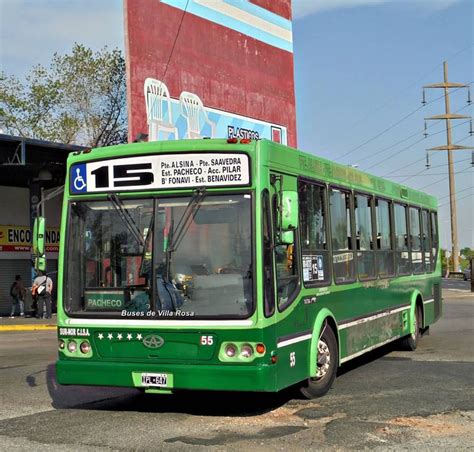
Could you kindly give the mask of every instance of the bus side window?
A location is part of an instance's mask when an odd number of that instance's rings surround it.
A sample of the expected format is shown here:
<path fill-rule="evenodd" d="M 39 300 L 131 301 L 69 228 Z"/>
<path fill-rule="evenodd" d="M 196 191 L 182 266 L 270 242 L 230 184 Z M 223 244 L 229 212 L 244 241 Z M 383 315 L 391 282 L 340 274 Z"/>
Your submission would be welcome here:
<path fill-rule="evenodd" d="M 274 291 L 273 268 L 273 260 L 272 249 L 273 247 L 271 217 L 269 195 L 268 191 L 266 189 L 262 194 L 262 204 L 263 210 L 262 217 L 263 221 L 262 225 L 263 233 L 263 282 L 264 286 L 263 290 L 264 294 L 264 313 L 266 317 L 270 317 L 275 311 Z"/>
<path fill-rule="evenodd" d="M 430 224 L 430 219 L 428 211 L 422 209 L 422 241 L 423 253 L 424 259 L 425 271 L 430 273 L 434 270 L 431 266 L 432 257 L 431 259 L 431 243 Z"/>
<path fill-rule="evenodd" d="M 331 230 L 332 252 L 333 270 L 334 278 L 336 283 L 343 283 L 355 281 L 355 259 L 352 236 L 351 196 L 350 192 L 338 188 L 330 187 L 330 208 Z"/>
<path fill-rule="evenodd" d="M 395 203 L 394 208 L 395 222 L 394 220 L 395 228 L 395 239 L 396 259 L 397 271 L 398 275 L 407 275 L 411 274 L 411 266 L 409 250 L 409 246 L 407 222 L 407 206 Z"/>
<path fill-rule="evenodd" d="M 297 248 L 296 243 L 297 231 L 295 231 L 294 238 L 294 242 L 290 244 L 276 244 L 274 247 L 274 254 L 276 274 L 278 309 L 281 311 L 285 309 L 290 305 L 299 286 L 298 260 L 295 257 Z M 278 231 L 277 217 L 278 209 L 278 196 L 274 194 L 272 201 L 273 230 Z"/>
<path fill-rule="evenodd" d="M 431 230 L 431 238 L 432 250 L 431 257 L 432 261 L 431 266 L 431 271 L 435 271 L 437 262 L 439 242 L 438 236 L 438 232 L 437 213 L 435 212 L 431 212 L 431 220 L 430 224 Z"/>
<path fill-rule="evenodd" d="M 373 216 L 372 209 L 373 199 L 370 195 L 356 194 L 354 202 L 356 229 L 357 268 L 359 279 L 364 280 L 375 278 L 375 256 L 373 230 Z"/>
<path fill-rule="evenodd" d="M 326 186 L 299 180 L 298 190 L 299 194 L 300 228 L 301 234 L 302 264 L 303 281 L 306 287 L 326 285 L 330 284 L 330 265 L 327 239 Z"/>
<path fill-rule="evenodd" d="M 391 224 L 391 202 L 382 199 L 376 198 L 376 215 L 377 237 L 377 258 L 378 273 L 379 277 L 384 278 L 389 277 L 394 275 L 394 255 L 392 243 Z"/>
<path fill-rule="evenodd" d="M 411 206 L 409 210 L 410 214 L 410 233 L 411 253 L 413 269 L 413 274 L 419 274 L 424 272 L 421 235 L 420 218 L 420 209 Z"/>

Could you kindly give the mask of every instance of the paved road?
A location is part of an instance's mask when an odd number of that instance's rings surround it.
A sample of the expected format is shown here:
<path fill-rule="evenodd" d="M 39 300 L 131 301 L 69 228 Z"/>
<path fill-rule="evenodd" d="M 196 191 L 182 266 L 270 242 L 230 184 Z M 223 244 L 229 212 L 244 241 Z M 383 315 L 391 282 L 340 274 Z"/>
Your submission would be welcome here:
<path fill-rule="evenodd" d="M 445 313 L 441 321 L 431 328 L 431 334 L 423 338 L 417 351 L 413 353 L 398 351 L 394 345 L 375 351 L 367 357 L 357 359 L 342 367 L 331 391 L 326 397 L 311 401 L 297 399 L 291 391 L 276 395 L 235 394 L 204 392 L 161 396 L 143 395 L 134 390 L 84 387 L 60 387 L 54 381 L 54 367 L 56 339 L 54 331 L 16 332 L 0 332 L 0 450 L 46 450 L 50 451 L 87 450 L 214 450 L 332 450 L 368 448 L 378 450 L 439 449 L 468 450 L 474 442 L 474 298 L 468 293 L 451 292 L 445 304 Z"/>
<path fill-rule="evenodd" d="M 443 289 L 455 290 L 456 291 L 460 290 L 465 291 L 470 291 L 471 283 L 470 281 L 466 281 L 454 279 L 443 279 L 442 281 L 442 285 Z"/>

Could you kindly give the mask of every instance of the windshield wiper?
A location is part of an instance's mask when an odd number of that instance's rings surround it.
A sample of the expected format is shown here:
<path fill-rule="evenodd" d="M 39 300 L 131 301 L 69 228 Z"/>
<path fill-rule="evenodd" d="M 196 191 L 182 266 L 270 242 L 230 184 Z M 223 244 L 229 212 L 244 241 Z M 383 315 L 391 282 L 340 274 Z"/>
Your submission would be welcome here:
<path fill-rule="evenodd" d="M 141 259 L 140 272 L 139 271 L 140 276 L 147 276 L 149 280 L 151 276 L 150 268 L 151 266 L 151 257 L 147 256 L 149 254 L 148 247 L 150 239 L 153 237 L 154 225 L 154 213 L 152 216 L 144 242 L 143 250 Z"/>
<path fill-rule="evenodd" d="M 191 221 L 196 215 L 202 202 L 206 195 L 206 188 L 197 188 L 194 193 L 184 211 L 176 227 L 171 229 L 170 234 L 169 241 L 165 251 L 166 253 L 166 259 L 165 263 L 166 267 L 165 275 L 167 280 L 169 281 L 170 274 L 171 258 L 172 253 L 177 250 L 187 231 L 191 223 Z"/>
<path fill-rule="evenodd" d="M 176 227 L 172 230 L 170 235 L 171 237 L 166 252 L 174 252 L 178 248 L 186 233 L 190 225 L 191 221 L 196 215 L 198 211 L 200 206 L 206 195 L 206 188 L 200 188 L 195 190 L 195 192 L 191 198 L 182 215 Z"/>
<path fill-rule="evenodd" d="M 132 236 L 137 242 L 140 246 L 145 247 L 145 241 L 142 236 L 138 227 L 130 213 L 121 200 L 116 194 L 109 194 L 108 198 L 117 212 L 119 216 L 128 229 Z"/>

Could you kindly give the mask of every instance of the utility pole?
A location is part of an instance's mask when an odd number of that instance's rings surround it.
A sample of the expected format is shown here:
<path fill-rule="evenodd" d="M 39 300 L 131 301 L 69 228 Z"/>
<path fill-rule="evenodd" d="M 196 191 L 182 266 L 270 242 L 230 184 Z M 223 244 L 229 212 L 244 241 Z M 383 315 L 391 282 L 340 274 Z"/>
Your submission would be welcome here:
<path fill-rule="evenodd" d="M 451 120 L 460 119 L 470 119 L 470 116 L 465 116 L 451 113 L 450 109 L 449 88 L 466 88 L 470 85 L 448 81 L 448 65 L 446 61 L 443 62 L 444 74 L 444 82 L 426 85 L 422 88 L 440 88 L 444 89 L 445 105 L 445 115 L 437 115 L 425 118 L 425 120 L 436 120 L 445 119 L 446 123 L 446 128 L 447 144 L 427 149 L 427 151 L 442 151 L 446 150 L 448 155 L 449 188 L 451 219 L 451 234 L 452 248 L 453 266 L 455 272 L 459 271 L 459 249 L 457 231 L 457 217 L 455 191 L 454 166 L 453 161 L 452 152 L 458 150 L 465 150 L 474 148 L 452 144 L 451 125 Z M 423 94 L 423 103 L 425 103 L 425 97 Z M 448 262 L 448 273 L 449 271 L 449 260 Z"/>

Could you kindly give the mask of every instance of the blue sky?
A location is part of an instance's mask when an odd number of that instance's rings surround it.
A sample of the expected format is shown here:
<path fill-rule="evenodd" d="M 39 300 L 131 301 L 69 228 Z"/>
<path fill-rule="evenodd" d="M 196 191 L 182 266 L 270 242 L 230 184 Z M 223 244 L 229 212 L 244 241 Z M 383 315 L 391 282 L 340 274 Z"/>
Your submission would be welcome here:
<path fill-rule="evenodd" d="M 424 168 L 425 148 L 446 144 L 443 122 L 429 121 L 429 136 L 423 140 L 423 117 L 445 113 L 441 90 L 430 90 L 426 92 L 427 105 L 419 110 L 423 85 L 443 81 L 442 62 L 448 60 L 450 80 L 465 83 L 474 82 L 473 42 L 474 1 L 470 0 L 293 0 L 293 21 L 298 140 L 299 148 L 344 163 L 357 165 L 362 169 L 429 192 L 440 199 L 440 222 L 442 245 L 448 247 L 450 234 L 448 195 L 447 162 L 446 152 L 431 153 L 432 169 Z M 75 41 L 97 49 L 106 46 L 124 48 L 122 0 L 0 0 L 0 68 L 10 74 L 22 76 L 36 63 L 47 64 L 55 51 L 67 53 Z M 456 151 L 455 156 L 456 186 L 458 194 L 458 208 L 460 245 L 474 247 L 474 193 L 470 151 Z M 451 110 L 467 115 L 473 115 L 473 108 L 466 105 L 467 90 L 458 90 L 451 95 Z M 466 146 L 474 146 L 474 140 L 469 135 L 469 124 L 461 124 L 462 120 L 453 123 L 453 141 Z"/>

